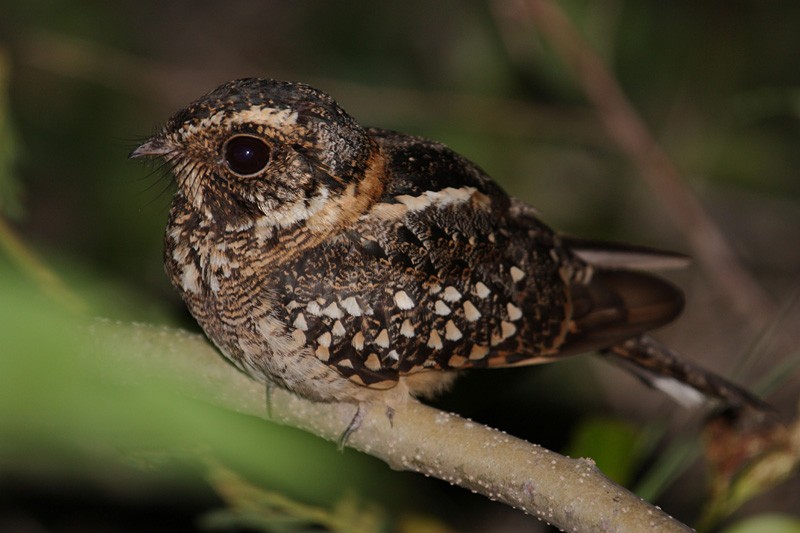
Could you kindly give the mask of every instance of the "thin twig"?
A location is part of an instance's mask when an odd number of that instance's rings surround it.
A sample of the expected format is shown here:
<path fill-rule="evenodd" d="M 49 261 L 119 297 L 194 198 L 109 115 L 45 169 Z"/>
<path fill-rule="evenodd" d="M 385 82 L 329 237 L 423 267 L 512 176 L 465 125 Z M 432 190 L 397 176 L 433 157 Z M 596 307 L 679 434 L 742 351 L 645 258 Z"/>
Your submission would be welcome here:
<path fill-rule="evenodd" d="M 366 406 L 362 425 L 350 437 L 346 445 L 381 459 L 396 469 L 423 473 L 474 491 L 522 510 L 568 531 L 581 532 L 609 531 L 626 532 L 655 531 L 690 531 L 687 527 L 605 477 L 590 460 L 568 458 L 474 422 L 432 408 L 410 399 L 389 417 L 382 405 Z M 264 385 L 250 379 L 225 362 L 202 337 L 179 331 L 143 325 L 114 324 L 102 321 L 95 329 L 95 337 L 110 355 L 133 357 L 164 377 L 185 386 L 201 399 L 232 410 L 267 419 Z M 352 419 L 355 407 L 348 404 L 326 404 L 307 401 L 283 390 L 274 390 L 270 396 L 273 420 L 303 429 L 332 441 L 341 435 Z"/>

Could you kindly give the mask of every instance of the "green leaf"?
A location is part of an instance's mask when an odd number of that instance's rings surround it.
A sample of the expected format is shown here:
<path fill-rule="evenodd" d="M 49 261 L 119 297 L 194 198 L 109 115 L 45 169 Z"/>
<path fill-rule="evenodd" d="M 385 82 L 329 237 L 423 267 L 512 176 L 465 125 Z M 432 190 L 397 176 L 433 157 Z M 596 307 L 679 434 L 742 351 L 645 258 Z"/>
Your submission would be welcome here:
<path fill-rule="evenodd" d="M 625 485 L 629 482 L 639 462 L 641 455 L 638 451 L 638 433 L 636 428 L 630 424 L 620 420 L 605 418 L 588 418 L 583 421 L 574 432 L 570 443 L 565 452 L 570 457 L 588 457 L 592 458 L 605 475 L 620 484 Z"/>

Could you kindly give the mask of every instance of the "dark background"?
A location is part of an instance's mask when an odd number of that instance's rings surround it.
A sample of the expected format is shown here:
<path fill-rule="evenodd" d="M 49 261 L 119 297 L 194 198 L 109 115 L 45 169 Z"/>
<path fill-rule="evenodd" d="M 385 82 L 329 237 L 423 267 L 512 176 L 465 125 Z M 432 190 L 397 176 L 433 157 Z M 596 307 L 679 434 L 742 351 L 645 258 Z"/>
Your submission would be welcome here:
<path fill-rule="evenodd" d="M 509 192 L 537 206 L 546 222 L 567 233 L 633 242 L 698 255 L 681 224 L 688 214 L 668 207 L 615 142 L 581 88 L 517 1 L 462 2 L 198 1 L 47 2 L 0 1 L 0 210 L 9 228 L 85 303 L 87 314 L 197 329 L 161 270 L 161 239 L 173 185 L 158 169 L 127 160 L 127 153 L 182 105 L 229 79 L 254 75 L 307 82 L 330 93 L 363 124 L 399 130 L 440 140 L 479 164 Z M 797 403 L 797 291 L 800 267 L 800 4 L 792 1 L 625 2 L 573 0 L 559 3 L 606 63 L 652 133 L 681 171 L 681 185 L 702 203 L 771 307 L 737 310 L 718 282 L 723 273 L 700 261 L 686 270 L 667 274 L 687 292 L 687 313 L 659 336 L 687 356 L 764 393 L 789 417 Z M 567 454 L 595 456 L 603 468 L 686 522 L 696 521 L 704 505 L 706 474 L 702 461 L 692 460 L 702 449 L 700 416 L 680 409 L 627 375 L 594 359 L 582 357 L 555 366 L 470 373 L 438 405 Z M 136 450 L 123 452 L 124 476 L 115 474 L 120 458 L 110 452 L 90 470 L 91 452 L 72 465 L 62 442 L 47 431 L 33 432 L 43 411 L 69 393 L 55 386 L 40 405 L 20 404 L 22 393 L 0 400 L 0 530 L 174 530 L 196 526 L 198 517 L 222 505 L 200 464 L 172 452 L 141 467 Z M 303 476 L 291 471 L 259 477 L 265 490 L 328 507 L 345 496 L 376 504 L 395 528 L 409 515 L 433 517 L 430 526 L 476 531 L 539 527 L 534 519 L 436 481 L 401 473 L 285 428 L 260 429 L 249 421 L 236 421 L 263 442 L 264 462 L 274 461 L 302 446 L 310 449 Z M 6 335 L 6 364 L 43 354 L 35 284 L 26 285 L 31 269 L 5 234 L 0 263 L 5 282 L 0 307 L 30 326 L 31 338 L 0 324 L 0 347 Z M 747 504 L 729 523 L 770 512 L 797 513 L 800 490 L 794 481 Z M 15 390 L 37 390 L 39 376 L 21 372 Z M 63 430 L 80 435 L 80 413 Z M 345 474 L 317 465 L 324 462 L 342 463 Z M 313 473 L 319 469 L 332 477 L 323 483 Z M 18 310 L 30 302 L 30 316 Z"/>

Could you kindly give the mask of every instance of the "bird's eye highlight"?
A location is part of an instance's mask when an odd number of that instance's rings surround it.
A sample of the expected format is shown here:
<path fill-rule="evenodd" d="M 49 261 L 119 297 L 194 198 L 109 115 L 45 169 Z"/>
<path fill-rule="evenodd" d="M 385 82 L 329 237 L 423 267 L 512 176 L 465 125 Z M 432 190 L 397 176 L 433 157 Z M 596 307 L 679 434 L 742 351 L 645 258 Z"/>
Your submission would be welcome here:
<path fill-rule="evenodd" d="M 227 140 L 222 149 L 224 160 L 231 171 L 240 176 L 251 176 L 258 173 L 266 167 L 270 160 L 271 151 L 269 146 L 266 142 L 259 138 L 247 135 L 238 135 Z"/>

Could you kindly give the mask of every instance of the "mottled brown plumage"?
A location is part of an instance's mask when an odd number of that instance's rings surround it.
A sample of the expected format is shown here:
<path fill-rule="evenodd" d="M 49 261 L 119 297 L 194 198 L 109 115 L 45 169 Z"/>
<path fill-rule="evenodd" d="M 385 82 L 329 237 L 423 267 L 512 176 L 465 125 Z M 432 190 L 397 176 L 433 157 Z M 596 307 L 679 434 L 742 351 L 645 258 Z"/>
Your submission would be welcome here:
<path fill-rule="evenodd" d="M 327 95 L 304 84 L 247 78 L 222 85 L 172 117 L 162 131 L 133 152 L 134 156 L 160 155 L 170 164 L 178 185 L 166 231 L 165 268 L 199 323 L 227 358 L 248 374 L 318 401 L 395 403 L 411 395 L 429 395 L 448 385 L 457 369 L 532 364 L 583 351 L 610 349 L 606 354 L 635 365 L 636 372 L 658 385 L 660 378 L 674 378 L 735 405 L 758 404 L 758 400 L 720 378 L 680 362 L 643 333 L 679 315 L 683 301 L 680 291 L 665 281 L 635 270 L 639 264 L 679 261 L 678 257 L 645 249 L 603 245 L 562 238 L 537 219 L 534 209 L 506 195 L 481 169 L 439 143 L 388 131 L 362 128 Z"/>

